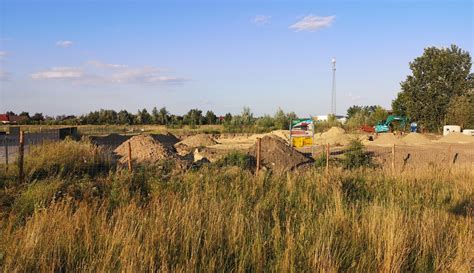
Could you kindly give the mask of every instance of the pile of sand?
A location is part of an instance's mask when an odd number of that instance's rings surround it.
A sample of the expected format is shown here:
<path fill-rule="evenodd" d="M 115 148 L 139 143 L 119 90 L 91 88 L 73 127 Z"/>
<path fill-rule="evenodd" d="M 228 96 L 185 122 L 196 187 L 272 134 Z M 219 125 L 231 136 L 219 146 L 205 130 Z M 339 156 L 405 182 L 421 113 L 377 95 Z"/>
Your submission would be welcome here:
<path fill-rule="evenodd" d="M 258 138 L 262 138 L 266 136 L 268 136 L 277 137 L 286 142 L 289 143 L 290 136 L 289 135 L 289 130 L 275 130 L 268 133 L 257 134 L 253 134 L 249 136 L 244 137 L 246 142 L 251 142 L 251 143 L 255 142 Z"/>
<path fill-rule="evenodd" d="M 375 137 L 374 141 L 368 142 L 367 142 L 364 144 L 383 146 L 391 146 L 395 144 L 396 145 L 402 145 L 406 143 L 404 141 L 393 134 L 391 133 L 382 133 Z"/>
<path fill-rule="evenodd" d="M 421 134 L 417 133 L 410 133 L 408 134 L 402 138 L 402 141 L 407 144 L 429 144 L 432 142 L 429 139 Z"/>
<path fill-rule="evenodd" d="M 129 153 L 128 143 L 132 144 L 131 145 L 132 153 L 132 160 L 137 163 L 151 163 L 159 161 L 165 159 L 173 159 L 177 160 L 179 159 L 174 150 L 170 147 L 161 143 L 153 138 L 153 136 L 147 135 L 138 135 L 131 138 L 123 143 L 114 150 L 114 153 L 120 157 L 119 162 L 122 163 L 126 163 L 128 159 L 128 151 Z"/>
<path fill-rule="evenodd" d="M 312 159 L 305 156 L 301 153 L 294 149 L 289 146 L 285 141 L 278 137 L 274 136 L 266 136 L 261 139 L 261 164 L 266 167 L 275 171 L 276 172 L 283 172 L 291 170 L 306 163 L 312 162 Z M 256 144 L 251 147 L 248 154 L 256 158 L 257 149 Z"/>
<path fill-rule="evenodd" d="M 444 136 L 435 142 L 448 143 L 474 143 L 474 137 L 472 136 L 462 134 L 460 133 L 455 132 L 451 133 L 447 134 L 449 135 Z"/>
<path fill-rule="evenodd" d="M 180 142 L 176 143 L 176 146 L 180 147 L 195 148 L 209 146 L 214 145 L 219 143 L 210 135 L 204 134 L 198 134 L 186 138 Z"/>
<path fill-rule="evenodd" d="M 333 146 L 337 146 L 339 145 L 343 146 L 348 144 L 351 140 L 350 136 L 345 134 L 345 130 L 343 128 L 337 127 L 332 127 L 327 131 L 323 133 L 315 135 L 315 143 L 318 144 L 322 145 L 329 144 Z"/>

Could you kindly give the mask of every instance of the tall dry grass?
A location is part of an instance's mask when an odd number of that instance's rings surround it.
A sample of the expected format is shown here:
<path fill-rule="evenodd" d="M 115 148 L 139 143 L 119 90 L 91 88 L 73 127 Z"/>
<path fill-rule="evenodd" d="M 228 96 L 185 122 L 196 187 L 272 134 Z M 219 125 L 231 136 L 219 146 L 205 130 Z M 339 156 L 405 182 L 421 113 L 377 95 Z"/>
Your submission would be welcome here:
<path fill-rule="evenodd" d="M 86 271 L 93 272 L 116 271 L 146 272 L 150 271 L 245 272 L 251 271 L 308 272 L 394 272 L 407 271 L 470 272 L 474 254 L 472 220 L 473 188 L 472 181 L 474 176 L 471 170 L 453 170 L 427 169 L 416 174 L 388 175 L 376 170 L 334 170 L 328 177 L 315 169 L 278 176 L 263 174 L 257 177 L 247 171 L 234 167 L 211 167 L 173 177 L 166 177 L 153 170 L 142 170 L 132 182 L 126 173 L 111 173 L 104 181 L 104 193 L 101 197 L 86 199 L 76 198 L 68 195 L 35 203 L 34 210 L 23 223 L 17 221 L 19 212 L 12 210 L 2 221 L 0 232 L 0 266 L 3 271 Z M 56 181 L 43 181 L 57 186 Z M 27 191 L 20 190 L 18 199 Z"/>

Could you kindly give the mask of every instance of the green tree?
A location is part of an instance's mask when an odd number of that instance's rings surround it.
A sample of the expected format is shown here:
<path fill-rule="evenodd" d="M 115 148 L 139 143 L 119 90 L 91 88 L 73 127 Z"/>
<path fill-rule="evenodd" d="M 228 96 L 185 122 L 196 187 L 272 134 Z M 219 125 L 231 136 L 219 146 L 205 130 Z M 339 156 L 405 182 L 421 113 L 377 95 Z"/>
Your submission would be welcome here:
<path fill-rule="evenodd" d="M 472 121 L 474 114 L 474 101 L 470 101 L 470 99 L 466 96 L 457 96 L 452 99 L 448 105 L 448 108 L 446 116 L 446 124 L 453 124 L 458 125 L 465 129 L 467 125 L 468 126 L 473 125 Z"/>
<path fill-rule="evenodd" d="M 225 113 L 224 119 L 224 123 L 230 123 L 232 121 L 232 117 L 233 117 L 231 113 L 227 113 L 226 115 Z"/>
<path fill-rule="evenodd" d="M 249 107 L 245 106 L 243 109 L 241 116 L 241 119 L 242 125 L 247 126 L 249 126 L 253 124 L 254 123 L 254 119 L 253 114 L 250 109 Z"/>
<path fill-rule="evenodd" d="M 377 106 L 374 111 L 370 114 L 369 123 L 371 125 L 375 125 L 377 122 L 386 120 L 388 116 L 388 112 L 382 107 L 381 106 Z"/>
<path fill-rule="evenodd" d="M 281 108 L 279 108 L 275 114 L 274 117 L 274 122 L 276 129 L 288 129 L 290 121 L 287 116 Z"/>
<path fill-rule="evenodd" d="M 170 120 L 169 113 L 166 108 L 167 107 L 162 107 L 159 111 L 158 117 L 159 123 L 159 124 L 164 125 L 168 124 L 169 120 Z"/>
<path fill-rule="evenodd" d="M 213 111 L 207 111 L 205 116 L 205 120 L 207 124 L 216 124 L 217 118 L 217 117 L 214 113 Z"/>
<path fill-rule="evenodd" d="M 275 125 L 275 119 L 268 115 L 264 115 L 263 117 L 258 118 L 257 122 L 257 126 L 261 128 L 268 129 L 272 129 Z"/>
<path fill-rule="evenodd" d="M 159 112 L 157 108 L 158 107 L 154 107 L 152 110 L 151 117 L 152 115 L 152 121 L 154 124 L 158 124 L 160 123 L 159 120 Z"/>
<path fill-rule="evenodd" d="M 146 108 L 145 107 L 142 111 L 138 110 L 136 117 L 137 123 L 138 124 L 150 124 L 150 123 L 152 119 L 151 115 L 148 112 Z"/>
<path fill-rule="evenodd" d="M 119 124 L 132 124 L 134 118 L 132 114 L 125 110 L 122 110 L 118 112 L 117 116 L 117 120 Z"/>
<path fill-rule="evenodd" d="M 194 126 L 203 124 L 204 117 L 202 115 L 202 111 L 198 109 L 190 109 L 187 114 L 183 117 L 184 123 L 189 125 Z"/>
<path fill-rule="evenodd" d="M 401 85 L 402 91 L 392 103 L 393 108 L 399 113 L 408 115 L 411 119 L 417 121 L 426 128 L 432 131 L 439 130 L 445 119 L 450 101 L 454 96 L 461 96 L 466 95 L 472 85 L 472 79 L 469 77 L 472 64 L 470 54 L 453 44 L 450 48 L 439 48 L 433 47 L 425 48 L 423 55 L 417 58 L 409 64 L 412 72 Z"/>

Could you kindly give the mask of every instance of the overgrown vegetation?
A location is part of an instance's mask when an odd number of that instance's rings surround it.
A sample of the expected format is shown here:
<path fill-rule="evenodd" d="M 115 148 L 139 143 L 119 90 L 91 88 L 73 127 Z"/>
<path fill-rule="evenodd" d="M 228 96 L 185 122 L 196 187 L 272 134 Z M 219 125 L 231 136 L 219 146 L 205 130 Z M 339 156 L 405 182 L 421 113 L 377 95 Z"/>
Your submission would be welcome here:
<path fill-rule="evenodd" d="M 274 175 L 263 172 L 256 176 L 248 167 L 248 156 L 234 152 L 216 164 L 208 164 L 197 170 L 173 174 L 164 161 L 162 168 L 137 167 L 132 177 L 126 170 L 112 170 L 106 175 L 83 175 L 82 156 L 88 155 L 86 144 L 67 141 L 59 145 L 38 147 L 52 156 L 49 162 L 38 160 L 52 169 L 25 185 L 15 184 L 16 178 L 13 171 L 4 179 L 9 182 L 1 189 L 0 268 L 4 272 L 21 271 L 167 271 L 227 272 L 240 271 L 315 272 L 319 271 L 388 272 L 414 271 L 421 272 L 470 272 L 473 246 L 472 212 L 474 191 L 472 170 L 457 168 L 446 171 L 436 166 L 415 173 L 387 174 L 378 169 L 360 168 L 349 170 L 333 167 L 328 175 L 318 167 L 281 175 Z M 350 167 L 366 166 L 367 160 L 359 155 L 359 144 L 353 143 Z M 38 169 L 40 164 L 30 162 L 26 170 Z M 55 149 L 68 151 L 64 159 L 59 154 Z"/>
<path fill-rule="evenodd" d="M 365 151 L 364 146 L 361 141 L 357 139 L 353 139 L 346 148 L 346 152 L 344 153 L 344 157 L 342 161 L 342 165 L 344 169 L 352 169 L 364 167 L 375 167 L 375 163 L 373 161 L 373 155 L 369 152 Z"/>

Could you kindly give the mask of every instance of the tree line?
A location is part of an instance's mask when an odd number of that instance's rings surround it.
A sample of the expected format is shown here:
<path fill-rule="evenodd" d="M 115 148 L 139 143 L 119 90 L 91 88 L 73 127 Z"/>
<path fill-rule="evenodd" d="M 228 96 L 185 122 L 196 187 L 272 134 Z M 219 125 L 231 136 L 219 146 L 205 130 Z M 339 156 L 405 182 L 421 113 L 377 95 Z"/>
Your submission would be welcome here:
<path fill-rule="evenodd" d="M 192 127 L 203 125 L 222 125 L 231 131 L 241 131 L 245 127 L 255 127 L 263 129 L 288 129 L 291 120 L 299 117 L 293 112 L 285 113 L 282 109 L 278 109 L 273 116 L 269 115 L 265 115 L 261 117 L 255 117 L 249 107 L 244 107 L 241 113 L 236 115 L 229 113 L 222 116 L 217 116 L 214 112 L 209 110 L 205 112 L 199 109 L 191 109 L 184 115 L 179 115 L 171 114 L 164 106 L 160 109 L 154 107 L 150 113 L 146 108 L 133 113 L 123 110 L 118 111 L 112 110 L 102 109 L 78 116 L 70 115 L 66 116 L 62 115 L 54 117 L 49 116 L 45 116 L 41 113 L 36 113 L 31 115 L 27 112 L 21 112 L 18 116 L 23 117 L 18 124 L 34 124 L 57 125 L 163 125 L 171 127 L 181 127 L 187 125 Z M 10 111 L 6 113 L 11 116 L 17 115 Z"/>

